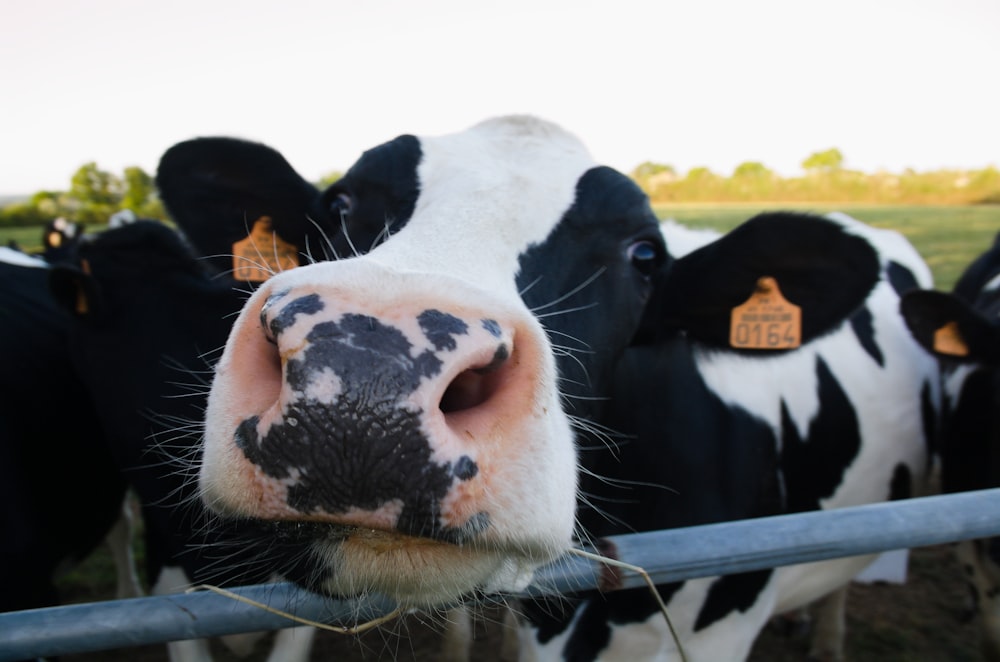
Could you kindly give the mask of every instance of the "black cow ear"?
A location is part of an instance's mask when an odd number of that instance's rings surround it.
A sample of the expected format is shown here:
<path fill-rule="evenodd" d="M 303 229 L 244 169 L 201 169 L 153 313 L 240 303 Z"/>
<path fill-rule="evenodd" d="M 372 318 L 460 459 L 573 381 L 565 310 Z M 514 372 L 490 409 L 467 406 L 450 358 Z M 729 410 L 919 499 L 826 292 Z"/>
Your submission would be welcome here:
<path fill-rule="evenodd" d="M 156 182 L 167 210 L 201 256 L 209 258 L 221 272 L 257 264 L 263 272 L 296 265 L 310 246 L 322 246 L 337 230 L 319 203 L 320 192 L 296 172 L 280 153 L 264 145 L 230 138 L 195 138 L 171 147 L 162 157 L 158 167 Z M 242 257 L 233 259 L 234 253 L 241 253 Z"/>
<path fill-rule="evenodd" d="M 973 308 L 970 304 L 958 296 L 931 290 L 914 290 L 904 294 L 900 302 L 900 311 L 911 333 L 918 343 L 935 356 L 960 362 L 977 362 L 992 366 L 1000 364 L 1000 328 Z"/>
<path fill-rule="evenodd" d="M 57 304 L 71 314 L 79 318 L 90 319 L 98 317 L 101 313 L 102 305 L 100 291 L 95 280 L 86 271 L 89 265 L 84 261 L 79 268 L 67 265 L 50 268 L 49 277 L 49 287 Z"/>
<path fill-rule="evenodd" d="M 767 350 L 793 349 L 834 329 L 861 306 L 880 278 L 879 255 L 865 239 L 851 234 L 830 219 L 799 213 L 770 213 L 754 217 L 720 239 L 677 260 L 659 287 L 661 324 L 667 329 L 680 329 L 698 341 L 722 347 Z"/>

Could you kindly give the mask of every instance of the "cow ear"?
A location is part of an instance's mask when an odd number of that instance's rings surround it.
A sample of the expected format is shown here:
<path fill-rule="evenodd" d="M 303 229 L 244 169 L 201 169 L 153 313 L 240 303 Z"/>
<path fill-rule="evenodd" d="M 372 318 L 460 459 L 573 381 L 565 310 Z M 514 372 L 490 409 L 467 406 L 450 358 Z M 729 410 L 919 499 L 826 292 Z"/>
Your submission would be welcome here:
<path fill-rule="evenodd" d="M 240 251 L 251 254 L 243 258 L 243 262 L 257 262 L 265 271 L 288 267 L 312 246 L 323 246 L 337 230 L 319 204 L 320 194 L 317 188 L 302 178 L 278 152 L 264 145 L 230 138 L 198 138 L 174 145 L 161 158 L 157 171 L 156 182 L 166 208 L 200 255 L 208 258 L 223 272 L 242 266 L 231 256 Z M 249 245 L 245 242 L 252 236 L 258 237 Z"/>
<path fill-rule="evenodd" d="M 958 296 L 931 290 L 914 290 L 904 294 L 900 302 L 900 311 L 915 340 L 928 351 L 938 357 L 963 362 L 975 362 L 991 365 L 1000 365 L 1000 328 L 973 308 L 970 304 Z"/>
<path fill-rule="evenodd" d="M 79 318 L 92 319 L 100 315 L 102 308 L 102 302 L 99 288 L 95 279 L 86 273 L 88 266 L 86 262 L 82 262 L 81 268 L 68 265 L 56 266 L 50 269 L 49 276 L 49 287 L 57 304 L 71 314 Z"/>
<path fill-rule="evenodd" d="M 798 213 L 770 213 L 754 217 L 725 236 L 677 260 L 658 287 L 660 324 L 666 329 L 679 329 L 695 340 L 717 346 L 765 350 L 790 349 L 831 331 L 861 306 L 880 278 L 880 264 L 877 252 L 864 238 L 846 232 L 840 224 L 826 218 Z M 750 344 L 737 344 L 736 336 L 740 336 Z M 752 326 L 759 321 L 765 326 Z"/>

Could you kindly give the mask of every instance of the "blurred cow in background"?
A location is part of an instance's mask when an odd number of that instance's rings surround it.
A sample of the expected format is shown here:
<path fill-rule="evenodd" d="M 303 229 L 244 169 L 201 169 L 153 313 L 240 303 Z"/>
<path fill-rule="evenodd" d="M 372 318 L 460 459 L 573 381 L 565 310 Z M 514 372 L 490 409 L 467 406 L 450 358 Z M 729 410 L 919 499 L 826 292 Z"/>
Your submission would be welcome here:
<path fill-rule="evenodd" d="M 993 246 L 976 259 L 962 275 L 951 294 L 927 290 L 911 292 L 903 298 L 901 309 L 916 340 L 942 362 L 945 405 L 941 446 L 941 488 L 948 493 L 1000 487 L 1000 239 L 999 235 Z M 1000 537 L 957 542 L 957 556 L 967 574 L 973 609 L 981 620 L 983 654 L 987 660 L 1000 660 Z"/>

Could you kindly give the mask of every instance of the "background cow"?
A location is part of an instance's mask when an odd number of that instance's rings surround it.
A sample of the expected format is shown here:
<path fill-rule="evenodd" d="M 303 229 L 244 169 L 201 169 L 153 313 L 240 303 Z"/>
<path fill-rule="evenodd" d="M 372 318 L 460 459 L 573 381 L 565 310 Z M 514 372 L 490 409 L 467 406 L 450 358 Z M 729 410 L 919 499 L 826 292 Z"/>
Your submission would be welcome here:
<path fill-rule="evenodd" d="M 126 485 L 112 461 L 86 390 L 73 369 L 67 346 L 69 316 L 57 306 L 48 292 L 48 265 L 43 261 L 3 247 L 0 251 L 0 386 L 4 396 L 0 401 L 0 541 L 0 612 L 54 605 L 59 600 L 52 579 L 89 554 L 103 539 L 120 516 Z"/>
<path fill-rule="evenodd" d="M 769 214 L 755 218 L 719 240 L 678 259 L 657 290 L 642 335 L 617 364 L 607 425 L 618 434 L 583 451 L 581 523 L 592 537 L 866 503 L 910 496 L 923 484 L 938 399 L 936 369 L 909 336 L 896 309 L 901 291 L 930 281 L 929 269 L 898 234 L 871 229 L 840 214 L 824 218 L 795 214 Z M 659 588 L 690 660 L 743 659 L 768 618 L 816 599 L 850 580 L 869 559 L 856 558 L 663 585 Z M 530 659 L 676 659 L 677 652 L 658 608 L 646 589 L 584 595 L 568 601 L 525 602 L 521 642 Z M 801 307 L 801 347 L 787 349 L 734 349 L 733 311 L 750 297 L 762 277 L 773 277 L 785 298 Z M 783 323 L 772 330 L 778 344 L 790 329 Z"/>
<path fill-rule="evenodd" d="M 1000 395 L 1000 264 L 1000 240 L 969 266 L 956 284 L 952 294 L 930 291 L 912 291 L 903 298 L 901 309 L 916 339 L 942 362 L 945 405 L 941 445 L 941 489 L 947 493 L 1000 487 L 1000 420 L 997 416 L 997 400 Z M 1000 660 L 1000 538 L 960 541 L 955 548 L 966 572 L 974 609 L 981 619 L 984 659 Z"/>
<path fill-rule="evenodd" d="M 214 273 L 177 232 L 159 222 L 141 221 L 97 235 L 79 247 L 79 268 L 67 265 L 54 269 L 48 282 L 57 298 L 72 315 L 65 345 L 74 372 L 83 382 L 111 456 L 104 461 L 117 473 L 122 472 L 140 500 L 145 527 L 146 573 L 155 594 L 178 592 L 197 582 L 229 586 L 270 581 L 275 575 L 268 569 L 254 566 L 254 557 L 241 552 L 239 541 L 244 534 L 237 523 L 217 526 L 198 501 L 193 467 L 197 459 L 200 424 L 211 366 L 246 295 L 248 284 Z M 283 659 L 305 659 L 311 637 L 303 632 L 287 632 L 277 645 Z M 208 658 L 207 642 L 179 642 L 171 645 L 173 659 L 199 660 Z M 252 645 L 252 638 L 225 638 L 234 651 Z"/>

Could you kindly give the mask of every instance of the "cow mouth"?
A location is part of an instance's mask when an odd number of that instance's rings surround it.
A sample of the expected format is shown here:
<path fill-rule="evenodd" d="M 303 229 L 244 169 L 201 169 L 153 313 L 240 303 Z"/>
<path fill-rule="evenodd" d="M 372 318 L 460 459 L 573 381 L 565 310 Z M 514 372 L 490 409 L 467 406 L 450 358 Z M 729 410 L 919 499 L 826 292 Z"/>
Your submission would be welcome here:
<path fill-rule="evenodd" d="M 273 572 L 306 590 L 335 599 L 350 599 L 375 593 L 389 597 L 405 608 L 434 608 L 473 595 L 496 592 L 515 592 L 525 588 L 533 576 L 534 569 L 554 556 L 554 549 L 528 551 L 519 544 L 499 542 L 464 544 L 369 527 L 314 521 L 263 521 L 251 519 L 221 517 L 240 531 L 230 542 L 259 563 L 266 559 Z M 245 577 L 241 583 L 255 583 L 261 579 Z"/>
<path fill-rule="evenodd" d="M 389 596 L 405 608 L 434 608 L 476 593 L 523 590 L 529 582 L 538 563 L 523 557 L 523 553 L 506 552 L 482 545 L 462 545 L 434 539 L 416 537 L 398 532 L 357 527 L 335 542 L 320 542 L 313 546 L 313 553 L 326 569 L 325 578 L 311 589 L 328 595 L 359 596 L 373 592 Z"/>

